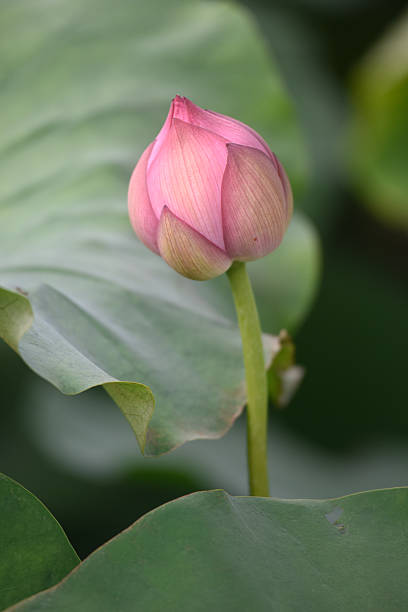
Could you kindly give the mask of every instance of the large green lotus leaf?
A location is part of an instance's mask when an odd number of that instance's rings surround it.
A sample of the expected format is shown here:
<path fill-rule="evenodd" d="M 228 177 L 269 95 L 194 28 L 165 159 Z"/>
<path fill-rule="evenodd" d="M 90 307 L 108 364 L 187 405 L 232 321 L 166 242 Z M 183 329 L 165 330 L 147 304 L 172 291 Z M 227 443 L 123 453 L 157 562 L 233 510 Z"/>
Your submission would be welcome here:
<path fill-rule="evenodd" d="M 355 73 L 353 83 L 355 112 L 351 131 L 350 148 L 348 152 L 349 166 L 356 185 L 370 209 L 380 218 L 402 229 L 408 230 L 408 174 L 407 170 L 408 144 L 408 12 L 404 18 L 389 31 L 384 39 L 372 51 Z"/>
<path fill-rule="evenodd" d="M 38 499 L 21 486 L 4 475 L 0 475 L 0 611 L 20 600 L 56 584 L 79 563 L 79 559 L 59 524 Z"/>
<path fill-rule="evenodd" d="M 1 91 L 0 242 L 0 334 L 35 372 L 69 395 L 101 384 L 125 413 L 146 453 L 158 454 L 196 437 L 220 437 L 231 425 L 245 403 L 244 377 L 239 336 L 225 279 L 199 284 L 181 278 L 138 242 L 130 229 L 126 209 L 127 184 L 133 166 L 145 146 L 153 139 L 165 118 L 171 97 L 178 92 L 207 107 L 239 117 L 261 131 L 285 163 L 295 186 L 304 179 L 303 148 L 292 105 L 246 11 L 227 3 L 180 0 L 124 0 L 114 6 L 107 0 L 3 1 L 0 7 L 0 62 L 3 79 Z M 291 309 L 287 292 L 275 296 L 271 305 L 279 314 Z M 265 349 L 270 362 L 274 340 L 265 337 Z M 303 267 L 297 278 L 311 275 Z M 274 321 L 279 331 L 280 316 Z"/>
<path fill-rule="evenodd" d="M 408 488 L 367 492 L 330 500 L 281 500 L 262 498 L 232 497 L 222 491 L 199 492 L 167 504 L 149 513 L 89 557 L 60 584 L 16 606 L 16 610 L 30 612 L 75 610 L 79 612 L 144 611 L 227 611 L 291 612 L 301 610 L 307 612 L 348 612 L 375 611 L 400 612 L 408 608 L 408 585 L 406 578 L 408 559 Z"/>

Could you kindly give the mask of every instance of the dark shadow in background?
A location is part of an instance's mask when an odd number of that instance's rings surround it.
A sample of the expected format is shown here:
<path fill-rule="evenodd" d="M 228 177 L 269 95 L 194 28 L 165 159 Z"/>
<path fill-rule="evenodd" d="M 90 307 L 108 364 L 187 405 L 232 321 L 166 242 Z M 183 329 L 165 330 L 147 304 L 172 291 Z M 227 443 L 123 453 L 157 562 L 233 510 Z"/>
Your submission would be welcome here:
<path fill-rule="evenodd" d="M 377 222 L 356 198 L 338 161 L 336 145 L 343 135 L 347 104 L 347 87 L 352 68 L 407 6 L 402 0 L 285 0 L 274 2 L 243 0 L 243 4 L 252 11 L 282 69 L 289 87 L 293 92 L 308 139 L 318 181 L 307 201 L 298 203 L 310 213 L 320 231 L 323 243 L 323 273 L 320 291 L 311 313 L 296 338 L 299 362 L 307 365 L 307 375 L 298 395 L 286 411 L 275 416 L 289 428 L 330 449 L 346 449 L 365 441 L 372 435 L 393 434 L 408 435 L 408 421 L 406 377 L 408 339 L 408 242 L 406 234 L 393 230 Z"/>

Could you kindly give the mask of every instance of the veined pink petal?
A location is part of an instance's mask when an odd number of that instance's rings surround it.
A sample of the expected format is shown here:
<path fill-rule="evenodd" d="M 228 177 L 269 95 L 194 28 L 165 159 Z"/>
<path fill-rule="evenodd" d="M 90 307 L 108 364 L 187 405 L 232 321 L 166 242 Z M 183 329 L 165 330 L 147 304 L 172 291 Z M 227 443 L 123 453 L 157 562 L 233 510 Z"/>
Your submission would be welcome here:
<path fill-rule="evenodd" d="M 160 151 L 164 141 L 170 129 L 172 122 L 174 113 L 175 105 L 175 99 L 173 99 L 171 103 L 169 111 L 166 119 L 160 131 L 156 137 L 153 144 L 153 148 L 150 157 L 148 161 L 147 169 L 149 169 L 152 163 Z"/>
<path fill-rule="evenodd" d="M 282 183 L 273 161 L 258 149 L 234 144 L 228 144 L 228 159 L 222 186 L 222 213 L 226 251 L 231 258 L 246 261 L 262 257 L 276 248 L 280 243 L 287 225 L 287 208 L 286 199 Z"/>
<path fill-rule="evenodd" d="M 134 170 L 130 181 L 128 193 L 128 208 L 130 220 L 134 230 L 141 241 L 150 249 L 159 254 L 156 239 L 158 224 L 158 220 L 155 215 L 149 199 L 146 180 L 146 173 L 148 161 L 154 142 L 146 148 Z"/>
<path fill-rule="evenodd" d="M 163 142 L 160 150 L 147 172 L 147 180 L 148 190 L 153 209 L 158 219 L 164 206 L 168 206 L 173 213 L 220 248 L 224 249 L 224 244 L 221 213 L 221 184 L 227 158 L 226 141 L 213 133 L 178 119 L 173 119 L 172 124 Z"/>
<path fill-rule="evenodd" d="M 199 107 L 186 98 L 176 97 L 173 102 L 173 106 L 174 117 L 189 123 L 213 132 L 221 136 L 231 143 L 249 146 L 260 150 L 270 157 L 272 157 L 272 153 L 267 144 L 257 132 L 245 124 L 237 120 L 225 115 L 203 109 Z"/>
<path fill-rule="evenodd" d="M 288 177 L 284 168 L 275 154 L 273 155 L 279 175 L 281 179 L 282 184 L 285 194 L 287 205 L 287 218 L 288 223 L 292 215 L 293 211 L 293 195 L 290 183 Z"/>
<path fill-rule="evenodd" d="M 194 280 L 206 280 L 218 276 L 226 271 L 231 265 L 231 260 L 224 251 L 220 249 L 191 227 L 172 213 L 166 206 L 162 212 L 159 224 L 158 237 L 158 244 L 161 256 L 173 268 L 182 275 Z"/>

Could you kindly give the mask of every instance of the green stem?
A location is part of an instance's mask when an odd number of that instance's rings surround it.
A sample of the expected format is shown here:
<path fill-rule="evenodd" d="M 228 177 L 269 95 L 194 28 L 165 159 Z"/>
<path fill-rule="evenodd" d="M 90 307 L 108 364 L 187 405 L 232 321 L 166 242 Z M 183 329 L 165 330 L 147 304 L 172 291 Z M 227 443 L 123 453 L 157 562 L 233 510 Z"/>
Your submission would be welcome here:
<path fill-rule="evenodd" d="M 246 376 L 247 396 L 247 444 L 250 494 L 257 496 L 269 496 L 269 490 L 267 470 L 267 412 L 268 404 L 267 383 L 259 317 L 251 285 L 244 262 L 235 262 L 227 272 L 233 294 L 242 341 L 243 353 Z"/>

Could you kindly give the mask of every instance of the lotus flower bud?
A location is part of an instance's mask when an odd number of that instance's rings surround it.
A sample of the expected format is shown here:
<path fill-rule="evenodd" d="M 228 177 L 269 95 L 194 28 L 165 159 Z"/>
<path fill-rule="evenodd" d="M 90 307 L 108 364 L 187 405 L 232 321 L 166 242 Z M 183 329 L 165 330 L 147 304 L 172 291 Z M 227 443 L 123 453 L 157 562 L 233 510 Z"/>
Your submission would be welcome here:
<path fill-rule="evenodd" d="M 252 129 L 239 121 L 211 111 L 201 109 L 186 98 L 177 96 L 172 102 L 168 116 L 155 141 L 149 145 L 142 155 L 131 177 L 128 198 L 130 220 L 139 239 L 149 248 L 160 256 L 179 273 L 194 280 L 207 280 L 225 272 L 234 260 L 247 261 L 263 257 L 279 246 L 291 216 L 293 203 L 290 185 L 283 167 L 262 138 Z"/>

